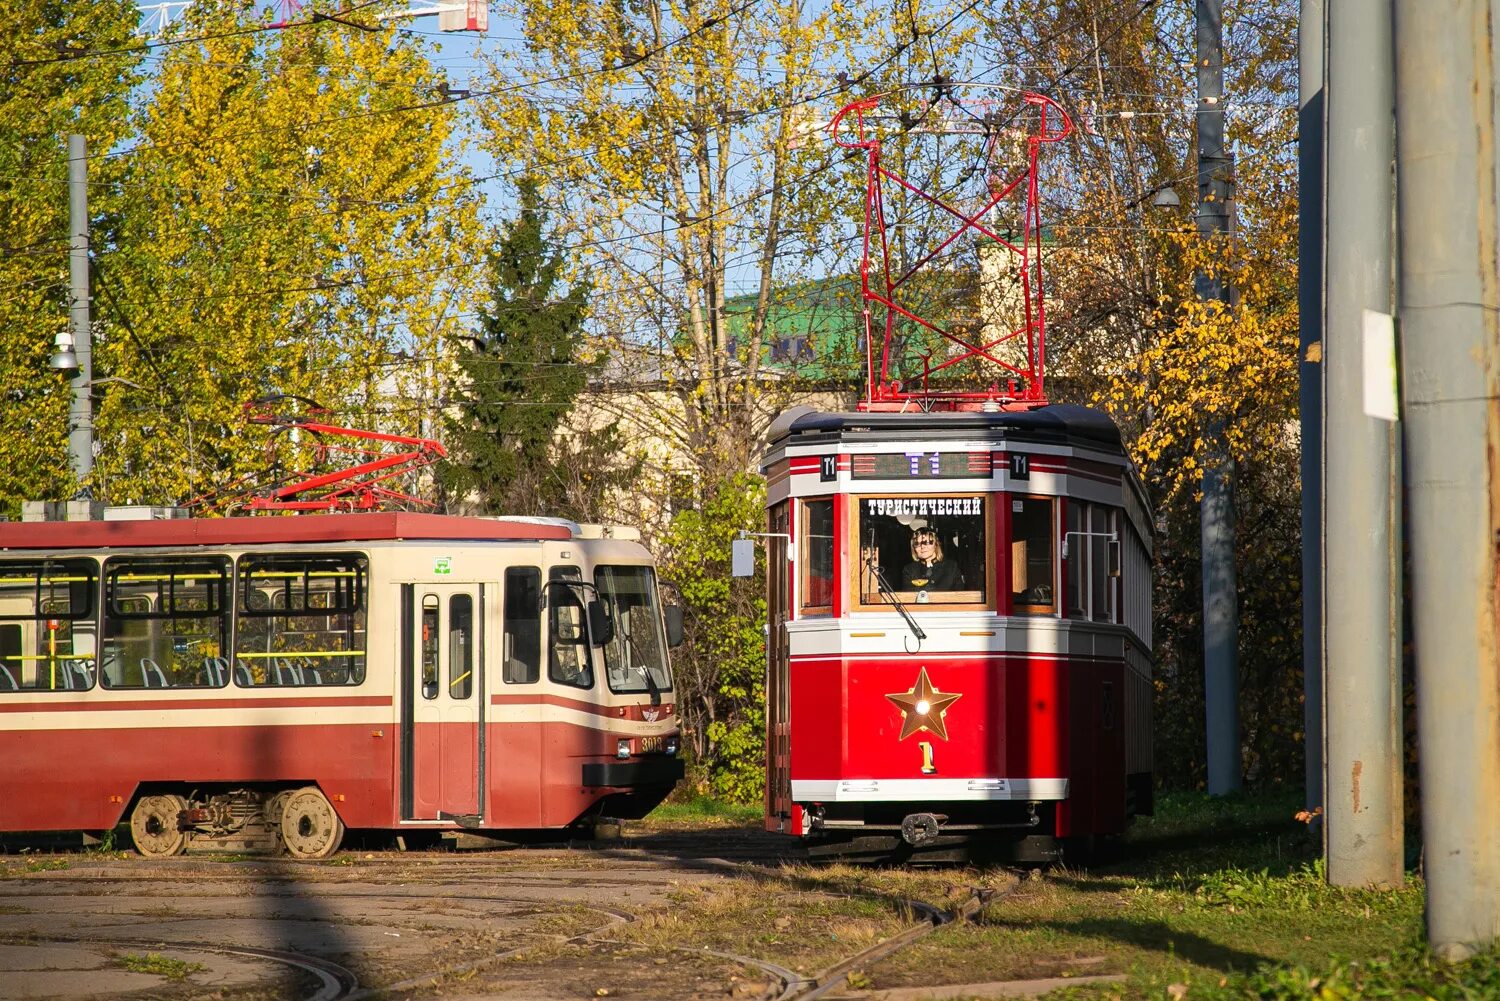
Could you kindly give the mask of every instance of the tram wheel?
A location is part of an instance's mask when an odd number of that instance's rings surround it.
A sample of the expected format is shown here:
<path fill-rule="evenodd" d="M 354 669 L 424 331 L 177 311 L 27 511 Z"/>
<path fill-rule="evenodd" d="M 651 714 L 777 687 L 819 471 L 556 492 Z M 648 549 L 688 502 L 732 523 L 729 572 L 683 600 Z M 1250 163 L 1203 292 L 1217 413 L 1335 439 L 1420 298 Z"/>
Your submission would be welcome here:
<path fill-rule="evenodd" d="M 141 797 L 131 814 L 130 825 L 133 843 L 140 854 L 148 858 L 165 858 L 180 854 L 186 849 L 187 833 L 178 829 L 179 814 L 188 807 L 184 798 L 174 793 Z"/>
<path fill-rule="evenodd" d="M 291 792 L 285 799 L 281 817 L 281 836 L 289 854 L 296 858 L 312 860 L 327 858 L 336 852 L 341 843 L 345 830 L 344 825 L 324 794 L 316 786 L 306 786 Z"/>
<path fill-rule="evenodd" d="M 285 854 L 287 850 L 285 841 L 281 836 L 281 828 L 282 818 L 286 801 L 292 794 L 293 790 L 284 789 L 274 793 L 265 799 L 263 806 L 263 815 L 267 826 L 272 832 L 274 837 L 276 854 Z"/>

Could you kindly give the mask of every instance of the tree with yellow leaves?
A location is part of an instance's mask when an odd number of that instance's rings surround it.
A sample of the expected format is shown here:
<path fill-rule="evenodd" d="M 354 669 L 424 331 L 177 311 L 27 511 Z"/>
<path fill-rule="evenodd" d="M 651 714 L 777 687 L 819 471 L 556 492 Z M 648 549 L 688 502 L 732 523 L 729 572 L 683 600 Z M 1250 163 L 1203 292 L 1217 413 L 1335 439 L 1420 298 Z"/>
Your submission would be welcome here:
<path fill-rule="evenodd" d="M 77 489 L 67 457 L 69 390 L 67 379 L 47 367 L 55 335 L 67 328 L 70 301 L 67 134 L 82 134 L 91 152 L 91 203 L 94 242 L 109 245 L 119 225 L 121 162 L 97 155 L 112 148 L 128 135 L 129 95 L 139 79 L 141 55 L 132 45 L 138 13 L 127 0 L 83 0 L 65 5 L 32 0 L 9 4 L 0 22 L 7 45 L 0 49 L 0 457 L 0 513 L 17 516 L 21 500 L 72 497 Z M 98 58 L 86 55 L 98 51 L 119 53 Z"/>
<path fill-rule="evenodd" d="M 456 161 L 453 111 L 440 92 L 442 77 L 418 42 L 396 39 L 392 28 L 307 19 L 275 32 L 238 2 L 199 0 L 164 50 L 136 114 L 133 144 L 108 154 L 123 165 L 124 214 L 118 238 L 98 255 L 95 297 L 104 327 L 96 347 L 95 372 L 119 380 L 99 388 L 96 493 L 114 502 L 174 502 L 205 494 L 264 469 L 263 435 L 245 432 L 242 404 L 270 393 L 296 394 L 326 405 L 334 422 L 418 435 L 436 428 L 442 392 L 454 369 L 446 344 L 463 326 L 484 278 L 476 188 Z"/>

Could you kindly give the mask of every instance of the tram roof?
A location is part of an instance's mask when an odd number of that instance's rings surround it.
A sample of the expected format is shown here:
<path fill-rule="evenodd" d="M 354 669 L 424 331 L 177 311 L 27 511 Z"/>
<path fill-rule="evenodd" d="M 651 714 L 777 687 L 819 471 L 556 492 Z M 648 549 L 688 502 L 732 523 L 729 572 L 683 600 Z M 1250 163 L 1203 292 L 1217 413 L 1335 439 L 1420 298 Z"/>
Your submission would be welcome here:
<path fill-rule="evenodd" d="M 308 514 L 284 516 L 171 519 L 148 521 L 79 521 L 0 523 L 0 550 L 47 550 L 173 546 L 217 546 L 246 544 L 308 543 L 400 540 L 540 541 L 572 539 L 573 534 L 566 525 L 405 512 Z"/>
<path fill-rule="evenodd" d="M 1121 454 L 1124 450 L 1120 432 L 1110 417 L 1102 411 L 1073 404 L 1053 404 L 1026 411 L 842 412 L 820 412 L 808 407 L 798 407 L 780 416 L 767 431 L 770 445 L 810 444 L 842 440 L 924 440 L 973 437 L 980 435 L 1000 440 L 1054 444 L 1081 444 Z"/>

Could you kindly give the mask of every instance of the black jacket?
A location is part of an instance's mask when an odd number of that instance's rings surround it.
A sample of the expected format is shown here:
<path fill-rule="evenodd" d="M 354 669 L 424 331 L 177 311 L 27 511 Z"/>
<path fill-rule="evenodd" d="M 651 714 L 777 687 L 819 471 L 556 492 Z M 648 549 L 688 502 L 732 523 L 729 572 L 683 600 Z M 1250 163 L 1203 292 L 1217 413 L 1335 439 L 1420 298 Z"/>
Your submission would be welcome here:
<path fill-rule="evenodd" d="M 962 588 L 963 584 L 961 575 L 955 563 L 945 559 L 934 562 L 930 566 L 920 561 L 912 561 L 902 570 L 902 590 L 957 590 Z"/>

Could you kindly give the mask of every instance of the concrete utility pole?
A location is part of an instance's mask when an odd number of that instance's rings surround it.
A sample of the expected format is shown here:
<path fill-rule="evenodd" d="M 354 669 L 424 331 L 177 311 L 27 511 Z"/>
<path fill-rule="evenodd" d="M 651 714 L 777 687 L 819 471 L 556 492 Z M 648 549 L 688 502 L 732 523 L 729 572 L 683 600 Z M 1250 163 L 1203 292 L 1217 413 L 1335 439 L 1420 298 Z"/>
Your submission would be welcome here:
<path fill-rule="evenodd" d="M 93 430 L 91 408 L 91 328 L 89 282 L 89 222 L 87 202 L 87 163 L 85 137 L 71 133 L 68 138 L 69 159 L 70 257 L 70 321 L 78 363 L 77 373 L 71 381 L 72 393 L 69 424 L 69 451 L 73 470 L 80 484 L 91 474 L 93 466 Z"/>
<path fill-rule="evenodd" d="M 1237 598 L 1233 496 L 1234 465 L 1222 444 L 1222 426 L 1208 428 L 1211 452 L 1206 461 L 1200 507 L 1208 793 L 1220 796 L 1240 789 L 1242 780 L 1238 713 Z M 1205 240 L 1220 240 L 1229 232 L 1232 159 L 1225 154 L 1221 0 L 1196 0 L 1196 34 L 1198 173 L 1199 200 L 1197 230 Z M 1201 300 L 1229 303 L 1228 292 L 1220 278 L 1201 272 L 1195 277 L 1195 290 Z"/>
<path fill-rule="evenodd" d="M 1395 385 L 1393 346 L 1370 341 L 1383 319 L 1387 333 L 1393 306 L 1391 251 L 1393 215 L 1394 105 L 1390 7 L 1361 0 L 1328 0 L 1325 384 L 1324 548 L 1329 585 L 1324 598 L 1327 663 L 1325 838 L 1329 883 L 1342 886 L 1399 886 L 1403 880 L 1401 680 L 1402 628 L 1400 549 L 1399 424 L 1373 415 L 1374 399 L 1367 398 L 1366 372 L 1384 371 L 1384 388 Z"/>
<path fill-rule="evenodd" d="M 1500 153 L 1500 79 L 1495 58 L 1500 49 L 1500 0 L 1395 0 L 1400 310 L 1407 463 L 1428 935 L 1431 947 L 1441 957 L 1460 960 L 1500 935 L 1500 605 L 1497 601 L 1497 541 L 1500 537 L 1500 201 Z"/>
<path fill-rule="evenodd" d="M 1302 569 L 1305 781 L 1305 807 L 1311 812 L 1324 804 L 1323 785 L 1324 704 L 1322 522 L 1323 423 L 1322 360 L 1325 65 L 1326 40 L 1324 0 L 1302 0 L 1299 15 L 1299 378 Z"/>

